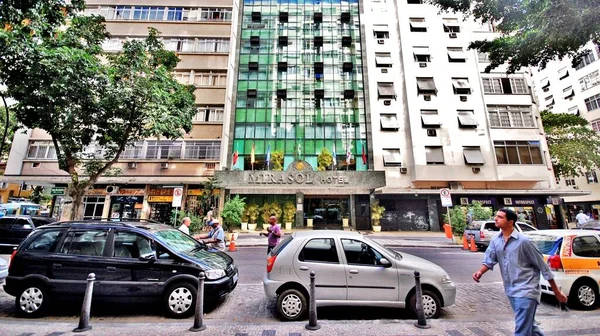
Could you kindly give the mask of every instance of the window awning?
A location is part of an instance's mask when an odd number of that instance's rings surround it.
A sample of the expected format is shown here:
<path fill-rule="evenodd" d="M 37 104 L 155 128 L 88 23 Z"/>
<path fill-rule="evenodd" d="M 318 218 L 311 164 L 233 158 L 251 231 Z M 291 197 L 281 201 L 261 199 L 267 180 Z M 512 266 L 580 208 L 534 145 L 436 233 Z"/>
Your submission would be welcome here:
<path fill-rule="evenodd" d="M 467 79 L 452 79 L 454 89 L 471 89 L 470 85 Z"/>
<path fill-rule="evenodd" d="M 549 101 L 549 103 L 548 101 L 546 105 L 548 106 L 552 106 L 555 105 L 555 100 L 553 99 Z"/>
<path fill-rule="evenodd" d="M 427 163 L 444 163 L 444 159 L 442 147 L 426 147 L 426 157 Z"/>
<path fill-rule="evenodd" d="M 475 165 L 481 165 L 485 164 L 485 159 L 484 161 L 483 155 L 480 148 L 479 147 L 475 147 L 473 148 L 463 148 L 464 159 L 465 159 L 466 164 Z"/>
<path fill-rule="evenodd" d="M 436 91 L 436 87 L 433 78 L 418 78 L 417 80 L 417 84 L 418 90 L 427 91 Z"/>
<path fill-rule="evenodd" d="M 569 99 L 575 96 L 574 90 L 572 89 L 568 90 L 565 93 L 564 99 Z"/>
<path fill-rule="evenodd" d="M 545 88 L 549 87 L 550 85 L 550 84 L 549 80 L 545 79 L 546 80 L 542 80 L 541 84 L 542 89 Z"/>
<path fill-rule="evenodd" d="M 478 125 L 477 119 L 475 117 L 473 113 L 458 113 L 458 118 L 460 126 L 467 127 L 477 127 Z"/>
<path fill-rule="evenodd" d="M 374 25 L 373 26 L 373 31 L 376 32 L 389 32 L 389 29 L 387 24 L 376 24 Z"/>
<path fill-rule="evenodd" d="M 424 21 L 410 21 L 410 24 L 412 28 L 427 28 L 426 22 Z"/>
<path fill-rule="evenodd" d="M 560 79 L 562 79 L 568 77 L 569 75 L 568 69 L 563 69 L 558 72 L 559 78 Z"/>
<path fill-rule="evenodd" d="M 579 115 L 579 111 L 578 106 L 574 106 L 570 108 L 569 107 L 568 112 L 570 114 Z"/>
<path fill-rule="evenodd" d="M 398 119 L 396 114 L 384 114 L 380 116 L 380 118 L 381 128 L 385 130 L 386 129 L 390 129 L 397 130 L 399 127 Z"/>
<path fill-rule="evenodd" d="M 452 50 L 448 50 L 448 57 L 454 60 L 462 60 L 466 59 L 466 55 L 464 51 Z"/>
<path fill-rule="evenodd" d="M 440 119 L 438 114 L 428 113 L 429 114 L 424 113 L 422 115 L 421 113 L 421 118 L 423 126 L 430 127 L 440 127 L 441 125 Z"/>
<path fill-rule="evenodd" d="M 401 159 L 400 150 L 398 149 L 383 149 L 383 153 L 384 165 L 401 165 Z"/>
<path fill-rule="evenodd" d="M 456 28 L 460 27 L 459 23 L 457 18 L 445 18 L 447 19 L 443 19 L 443 25 L 449 28 Z"/>
<path fill-rule="evenodd" d="M 396 95 L 393 84 L 391 83 L 378 83 L 378 94 L 380 98 L 391 98 L 396 99 Z"/>
<path fill-rule="evenodd" d="M 413 47 L 413 51 L 414 55 L 430 55 L 430 52 L 429 47 Z"/>
<path fill-rule="evenodd" d="M 376 56 L 375 59 L 377 65 L 392 65 L 392 58 L 389 56 Z"/>

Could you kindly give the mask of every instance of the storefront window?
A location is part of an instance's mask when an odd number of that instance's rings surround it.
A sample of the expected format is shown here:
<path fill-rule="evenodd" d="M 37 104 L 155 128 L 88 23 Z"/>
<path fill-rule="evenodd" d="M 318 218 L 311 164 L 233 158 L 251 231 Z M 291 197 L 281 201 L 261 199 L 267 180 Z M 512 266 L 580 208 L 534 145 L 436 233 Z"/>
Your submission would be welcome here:
<path fill-rule="evenodd" d="M 101 219 L 102 217 L 104 207 L 105 197 L 103 196 L 85 196 L 84 199 L 84 215 L 83 219 Z"/>
<path fill-rule="evenodd" d="M 110 215 L 111 219 L 135 219 L 140 218 L 143 205 L 143 196 L 113 196 L 111 200 L 111 210 Z"/>

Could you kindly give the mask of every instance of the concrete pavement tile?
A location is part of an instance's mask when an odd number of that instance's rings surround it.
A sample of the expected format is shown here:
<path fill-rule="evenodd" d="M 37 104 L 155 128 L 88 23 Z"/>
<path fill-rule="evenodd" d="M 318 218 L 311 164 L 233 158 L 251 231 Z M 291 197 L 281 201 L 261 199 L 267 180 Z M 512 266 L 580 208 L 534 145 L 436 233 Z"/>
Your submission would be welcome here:
<path fill-rule="evenodd" d="M 450 336 L 464 336 L 464 334 L 457 330 L 446 330 L 446 333 Z"/>

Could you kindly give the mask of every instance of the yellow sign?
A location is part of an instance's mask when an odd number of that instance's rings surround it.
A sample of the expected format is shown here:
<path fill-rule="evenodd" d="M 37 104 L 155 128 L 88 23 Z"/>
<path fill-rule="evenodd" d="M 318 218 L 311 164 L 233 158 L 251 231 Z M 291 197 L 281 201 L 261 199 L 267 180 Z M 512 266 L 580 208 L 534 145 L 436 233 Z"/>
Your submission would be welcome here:
<path fill-rule="evenodd" d="M 200 189 L 189 189 L 187 192 L 187 196 L 201 196 L 203 193 L 204 192 Z"/>
<path fill-rule="evenodd" d="M 173 196 L 148 196 L 148 202 L 153 203 L 165 203 L 172 202 L 173 198 Z"/>

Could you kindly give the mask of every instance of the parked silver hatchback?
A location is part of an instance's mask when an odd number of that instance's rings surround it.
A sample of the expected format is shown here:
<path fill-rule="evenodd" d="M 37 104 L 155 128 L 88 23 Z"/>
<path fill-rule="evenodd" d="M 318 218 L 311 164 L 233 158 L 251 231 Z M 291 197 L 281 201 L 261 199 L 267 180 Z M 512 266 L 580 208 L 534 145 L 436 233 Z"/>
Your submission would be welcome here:
<path fill-rule="evenodd" d="M 439 266 L 424 259 L 391 250 L 355 232 L 322 230 L 318 231 L 297 232 L 284 238 L 270 253 L 267 260 L 267 271 L 263 279 L 264 290 L 268 298 L 272 300 L 277 299 L 277 310 L 284 320 L 301 320 L 307 310 L 309 282 L 309 275 L 312 270 L 316 272 L 316 306 L 374 306 L 404 308 L 408 307 L 414 312 L 416 305 L 414 271 L 420 271 L 423 291 L 423 304 L 427 318 L 435 318 L 440 316 L 441 308 L 455 304 L 456 287 L 446 272 Z"/>

